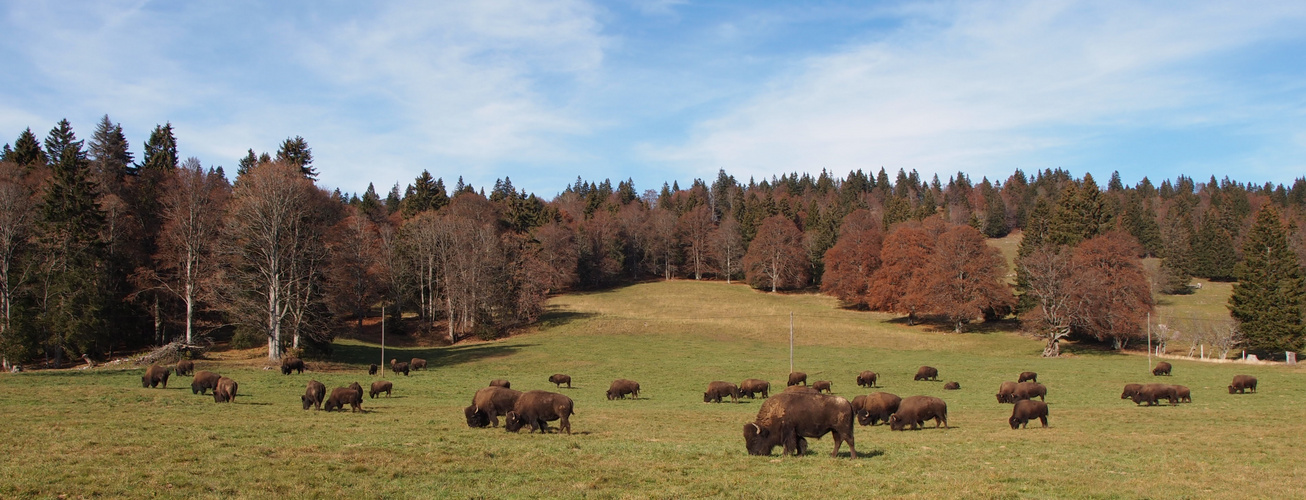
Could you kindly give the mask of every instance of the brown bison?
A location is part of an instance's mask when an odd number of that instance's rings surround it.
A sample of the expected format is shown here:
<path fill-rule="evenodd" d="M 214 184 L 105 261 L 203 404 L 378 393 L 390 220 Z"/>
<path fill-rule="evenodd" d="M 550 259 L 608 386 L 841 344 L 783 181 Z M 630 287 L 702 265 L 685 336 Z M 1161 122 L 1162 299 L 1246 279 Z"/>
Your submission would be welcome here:
<path fill-rule="evenodd" d="M 560 388 L 562 384 L 566 384 L 568 388 L 572 388 L 571 382 L 571 378 L 569 375 L 558 373 L 550 376 L 548 380 L 551 383 L 555 383 L 556 388 Z"/>
<path fill-rule="evenodd" d="M 938 371 L 936 368 L 928 366 L 921 366 L 914 377 L 914 381 L 929 380 L 938 380 Z"/>
<path fill-rule="evenodd" d="M 1255 377 L 1247 375 L 1235 375 L 1232 384 L 1228 386 L 1229 394 L 1245 394 L 1246 390 L 1253 393 L 1257 392 L 1257 380 Z"/>
<path fill-rule="evenodd" d="M 524 426 L 529 426 L 532 432 L 539 430 L 542 434 L 548 430 L 547 421 L 560 420 L 558 429 L 570 435 L 571 431 L 569 417 L 575 414 L 573 400 L 562 394 L 536 390 L 522 393 L 511 411 L 506 414 L 505 429 L 510 432 L 517 432 Z"/>
<path fill-rule="evenodd" d="M 902 398 L 893 394 L 882 392 L 876 392 L 868 395 L 857 396 L 852 402 L 853 408 L 859 423 L 864 426 L 869 425 L 873 426 L 880 422 L 887 423 L 890 416 L 898 410 Z"/>
<path fill-rule="evenodd" d="M 472 404 L 464 409 L 469 427 L 476 428 L 488 427 L 491 423 L 495 427 L 499 426 L 498 415 L 504 415 L 513 410 L 522 392 L 497 386 L 491 386 L 479 390 L 475 393 Z"/>
<path fill-rule="evenodd" d="M 1030 381 L 1037 382 L 1037 373 L 1030 371 L 1026 371 L 1019 374 L 1017 383 L 1022 382 Z"/>
<path fill-rule="evenodd" d="M 221 378 L 218 374 L 208 371 L 199 371 L 194 375 L 191 387 L 194 394 L 206 394 L 208 389 L 216 389 L 218 380 Z"/>
<path fill-rule="evenodd" d="M 1174 386 L 1164 384 L 1155 383 L 1142 386 L 1132 397 L 1132 401 L 1139 405 L 1146 401 L 1149 406 L 1156 405 L 1158 400 L 1162 398 L 1166 399 L 1171 405 L 1175 405 L 1178 401 L 1177 392 Z"/>
<path fill-rule="evenodd" d="M 800 384 L 806 387 L 807 383 L 807 374 L 803 372 L 791 372 L 788 377 L 787 386 L 794 386 Z"/>
<path fill-rule="evenodd" d="M 1048 427 L 1048 407 L 1046 403 L 1042 401 L 1023 400 L 1015 403 L 1011 417 L 1009 419 L 1009 424 L 1013 430 L 1022 427 L 1027 427 L 1028 422 L 1036 418 L 1040 420 L 1043 427 Z"/>
<path fill-rule="evenodd" d="M 378 370 L 378 365 L 374 363 L 369 366 L 369 368 L 368 372 L 369 376 L 374 376 L 377 374 Z"/>
<path fill-rule="evenodd" d="M 626 379 L 616 379 L 611 384 L 606 394 L 608 400 L 620 399 L 624 399 L 627 394 L 631 395 L 633 399 L 638 399 L 639 396 L 640 386 L 637 382 Z"/>
<path fill-rule="evenodd" d="M 831 382 L 823 380 L 821 381 L 816 381 L 812 384 L 812 388 L 819 392 L 832 393 Z"/>
<path fill-rule="evenodd" d="M 785 392 L 763 403 L 754 422 L 745 424 L 743 431 L 747 451 L 751 455 L 770 455 L 776 446 L 783 446 L 783 454 L 801 455 L 806 452 L 806 438 L 818 438 L 833 432 L 835 444 L 831 457 L 837 457 L 841 444 L 847 441 L 851 457 L 856 458 L 853 430 L 853 405 L 842 397 L 820 394 L 789 393 Z"/>
<path fill-rule="evenodd" d="M 172 373 L 170 368 L 153 365 L 147 368 L 142 378 L 142 388 L 156 388 L 161 384 L 162 388 L 166 389 L 168 379 Z"/>
<path fill-rule="evenodd" d="M 1142 384 L 1132 383 L 1125 385 L 1121 395 L 1120 399 L 1131 399 L 1138 391 L 1142 389 Z"/>
<path fill-rule="evenodd" d="M 357 390 L 349 387 L 338 387 L 333 389 L 330 396 L 326 401 L 324 405 L 325 411 L 342 410 L 347 403 L 351 408 L 351 412 L 361 411 L 362 396 L 361 390 Z"/>
<path fill-rule="evenodd" d="M 1184 403 L 1191 403 L 1191 393 L 1190 389 L 1186 386 L 1180 385 L 1174 385 L 1175 393 L 1177 398 L 1179 402 Z"/>
<path fill-rule="evenodd" d="M 281 369 L 282 375 L 289 375 L 292 371 L 296 371 L 298 374 L 302 374 L 305 368 L 304 362 L 301 359 L 293 357 L 289 357 L 282 360 Z"/>
<path fill-rule="evenodd" d="M 877 380 L 877 374 L 872 371 L 863 371 L 857 376 L 856 380 L 858 387 L 875 387 Z"/>
<path fill-rule="evenodd" d="M 390 362 L 392 370 L 396 375 L 401 373 L 405 376 L 409 376 L 410 368 L 409 363 L 405 362 L 398 362 L 394 358 Z"/>
<path fill-rule="evenodd" d="M 1018 384 L 1015 382 L 1005 381 L 1001 383 L 998 393 L 996 394 L 997 402 L 1002 403 L 1014 403 L 1016 400 L 1014 395 Z"/>
<path fill-rule="evenodd" d="M 1038 397 L 1045 401 L 1047 390 L 1045 386 L 1036 382 L 1023 382 L 1018 384 L 1013 395 L 1014 401 L 1025 400 L 1029 400 L 1034 397 Z"/>
<path fill-rule="evenodd" d="M 741 395 L 746 396 L 751 399 L 755 399 L 755 394 L 760 393 L 763 398 L 768 398 L 770 385 L 769 382 L 758 379 L 750 379 L 743 380 L 739 386 Z"/>
<path fill-rule="evenodd" d="M 189 360 L 179 360 L 176 365 L 176 373 L 178 376 L 189 375 L 193 375 L 194 365 L 193 361 Z"/>
<path fill-rule="evenodd" d="M 704 394 L 703 400 L 705 403 L 710 402 L 721 403 L 723 397 L 730 397 L 733 403 L 737 403 L 740 393 L 739 388 L 733 383 L 722 381 L 713 381 L 709 383 L 707 390 Z"/>
<path fill-rule="evenodd" d="M 896 431 L 905 430 L 909 425 L 912 430 L 918 430 L 927 420 L 935 419 L 937 429 L 940 425 L 948 428 L 946 403 L 940 398 L 929 396 L 912 396 L 902 400 L 896 412 L 890 416 L 888 422 L 891 429 Z"/>
<path fill-rule="evenodd" d="M 415 357 L 410 360 L 409 365 L 411 370 L 422 370 L 426 369 L 427 365 L 427 360 L 420 358 Z"/>
<path fill-rule="evenodd" d="M 1166 375 L 1168 376 L 1171 374 L 1172 366 L 1169 362 L 1160 361 L 1152 371 L 1153 375 L 1156 376 Z"/>
<path fill-rule="evenodd" d="M 798 393 L 815 394 L 820 393 L 815 389 L 808 386 L 790 386 L 785 389 L 781 393 Z"/>
<path fill-rule="evenodd" d="M 304 411 L 315 406 L 317 410 L 321 410 L 321 406 L 324 401 L 326 389 L 325 385 L 318 381 L 314 380 L 310 380 L 307 385 L 305 394 L 301 396 Z"/>
<path fill-rule="evenodd" d="M 490 381 L 489 386 L 493 387 L 510 388 L 511 386 L 510 382 L 505 379 L 497 379 Z"/>
<path fill-rule="evenodd" d="M 237 395 L 238 385 L 234 380 L 226 377 L 220 377 L 214 390 L 214 398 L 215 402 L 233 402 Z"/>
<path fill-rule="evenodd" d="M 383 380 L 373 381 L 370 387 L 369 393 L 369 397 L 375 399 L 380 393 L 384 392 L 387 397 L 391 396 L 393 385 L 391 382 Z"/>
<path fill-rule="evenodd" d="M 944 390 L 959 390 L 960 386 L 958 382 L 954 381 L 945 384 L 943 387 Z"/>

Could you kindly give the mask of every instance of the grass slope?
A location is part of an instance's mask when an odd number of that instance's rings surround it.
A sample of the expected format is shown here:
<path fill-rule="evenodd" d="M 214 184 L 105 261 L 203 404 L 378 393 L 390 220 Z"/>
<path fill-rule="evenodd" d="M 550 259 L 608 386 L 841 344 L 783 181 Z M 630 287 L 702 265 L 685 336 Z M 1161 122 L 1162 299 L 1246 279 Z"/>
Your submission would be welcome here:
<path fill-rule="evenodd" d="M 366 364 L 381 358 L 376 346 L 342 341 L 335 363 L 310 363 L 310 373 L 288 376 L 239 362 L 199 361 L 199 369 L 213 369 L 240 382 L 240 396 L 229 406 L 189 392 L 189 377 L 173 377 L 168 390 L 139 388 L 140 370 L 46 371 L 0 376 L 0 448 L 0 497 L 74 495 L 120 497 L 165 496 L 188 497 L 475 497 L 726 498 L 866 497 L 1271 497 L 1306 484 L 1306 458 L 1294 446 L 1305 428 L 1301 420 L 1302 369 L 1175 361 L 1174 375 L 1162 381 L 1192 387 L 1194 404 L 1147 408 L 1117 399 L 1124 383 L 1153 381 L 1141 356 L 1089 352 L 1065 359 L 1040 359 L 1041 342 L 1000 331 L 956 335 L 901 324 L 884 315 L 838 310 L 826 296 L 761 294 L 744 286 L 674 281 L 555 298 L 539 331 L 496 342 L 432 349 L 387 349 L 387 357 L 427 357 L 433 368 L 407 377 L 385 374 L 395 385 L 395 397 L 365 400 L 363 414 L 301 411 L 298 397 L 310 377 L 335 387 L 357 380 L 367 386 Z M 938 395 L 948 402 L 952 429 L 893 432 L 882 426 L 856 429 L 857 459 L 830 459 L 831 437 L 812 442 L 809 457 L 751 457 L 744 452 L 741 426 L 753 418 L 762 400 L 717 404 L 700 402 L 708 381 L 759 377 L 781 387 L 788 370 L 789 313 L 793 311 L 797 369 L 833 382 L 836 393 L 848 397 L 867 392 L 853 385 L 859 370 L 876 370 L 887 393 Z M 490 378 L 509 377 L 515 389 L 554 389 L 545 379 L 555 371 L 571 374 L 576 388 L 560 390 L 577 401 L 572 435 L 509 434 L 499 429 L 468 429 L 460 411 Z M 1052 428 L 1012 431 L 1005 422 L 1011 407 L 993 401 L 997 385 L 1032 369 L 1048 387 Z M 610 380 L 621 377 L 641 382 L 643 399 L 608 402 L 603 395 Z M 942 382 L 911 382 L 911 376 L 922 363 L 937 366 L 943 379 L 960 381 L 962 391 L 942 391 Z M 1237 372 L 1259 377 L 1260 394 L 1231 397 L 1224 388 Z"/>

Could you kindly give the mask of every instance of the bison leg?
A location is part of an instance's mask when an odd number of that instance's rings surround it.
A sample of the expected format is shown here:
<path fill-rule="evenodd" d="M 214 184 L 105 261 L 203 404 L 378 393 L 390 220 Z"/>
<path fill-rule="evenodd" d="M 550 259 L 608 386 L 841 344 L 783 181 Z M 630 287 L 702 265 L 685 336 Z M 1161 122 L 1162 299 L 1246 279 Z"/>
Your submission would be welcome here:
<path fill-rule="evenodd" d="M 1046 414 L 1039 417 L 1042 425 L 1042 427 L 1047 428 L 1048 426 L 1048 417 Z"/>
<path fill-rule="evenodd" d="M 564 432 L 569 435 L 571 434 L 571 430 L 569 422 L 569 416 L 565 415 L 560 419 L 559 430 Z"/>

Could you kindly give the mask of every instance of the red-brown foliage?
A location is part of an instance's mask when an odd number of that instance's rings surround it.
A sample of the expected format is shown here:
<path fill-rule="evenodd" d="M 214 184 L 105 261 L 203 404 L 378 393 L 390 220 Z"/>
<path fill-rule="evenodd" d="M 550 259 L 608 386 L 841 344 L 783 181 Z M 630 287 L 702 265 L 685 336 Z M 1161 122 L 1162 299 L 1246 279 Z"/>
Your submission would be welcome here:
<path fill-rule="evenodd" d="M 792 221 L 781 215 L 775 215 L 764 220 L 749 248 L 743 262 L 749 284 L 755 288 L 769 288 L 772 292 L 782 289 L 800 288 L 808 283 L 808 259 L 803 243 L 803 235 Z"/>
<path fill-rule="evenodd" d="M 859 209 L 847 215 L 843 220 L 838 241 L 824 254 L 825 272 L 822 279 L 821 290 L 840 299 L 846 305 L 855 307 L 867 305 L 867 295 L 874 272 L 880 268 L 883 237 L 876 217 L 869 210 Z"/>
<path fill-rule="evenodd" d="M 1010 288 L 1004 281 L 1006 262 L 998 249 L 987 246 L 985 236 L 971 226 L 954 226 L 938 237 L 934 250 L 923 270 L 918 290 L 908 293 L 919 297 L 925 312 L 946 316 L 954 326 L 954 331 L 961 332 L 961 324 L 984 314 L 985 310 L 1004 309 L 1014 306 L 1014 298 Z"/>
<path fill-rule="evenodd" d="M 914 322 L 916 312 L 924 308 L 925 303 L 921 295 L 911 292 L 918 289 L 923 276 L 923 270 L 933 254 L 936 235 L 920 224 L 910 223 L 896 225 L 885 238 L 881 253 L 881 267 L 872 275 L 871 283 L 866 296 L 866 304 L 873 310 L 908 313 L 909 324 Z"/>

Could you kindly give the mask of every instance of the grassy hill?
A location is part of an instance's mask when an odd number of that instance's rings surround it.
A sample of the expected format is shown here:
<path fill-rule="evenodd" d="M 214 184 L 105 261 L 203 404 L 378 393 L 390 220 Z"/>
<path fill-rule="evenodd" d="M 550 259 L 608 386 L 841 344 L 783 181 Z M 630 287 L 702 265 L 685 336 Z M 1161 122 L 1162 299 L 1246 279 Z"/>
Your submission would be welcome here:
<path fill-rule="evenodd" d="M 1175 361 L 1174 375 L 1162 381 L 1191 387 L 1194 403 L 1147 408 L 1118 399 L 1124 383 L 1153 381 L 1145 357 L 1086 350 L 1066 359 L 1039 359 L 1042 343 L 999 328 L 957 335 L 928 326 L 909 327 L 888 315 L 840 310 L 828 296 L 764 294 L 740 285 L 673 281 L 556 297 L 537 331 L 500 341 L 439 348 L 387 349 L 387 357 L 425 357 L 433 367 L 407 377 L 383 374 L 395 384 L 395 397 L 364 400 L 365 414 L 301 411 L 298 398 L 310 377 L 335 388 L 355 380 L 367 386 L 366 364 L 381 359 L 377 345 L 342 341 L 331 364 L 309 362 L 310 373 L 288 376 L 239 360 L 200 360 L 197 368 L 218 371 L 240 382 L 240 395 L 233 405 L 190 394 L 188 377 L 173 377 L 168 390 L 139 388 L 141 369 L 62 370 L 0 375 L 0 417 L 7 425 L 0 437 L 0 497 L 71 495 L 215 497 L 319 496 L 410 497 L 792 498 L 800 496 L 843 497 L 1271 497 L 1306 484 L 1306 458 L 1294 446 L 1304 430 L 1299 402 L 1306 387 L 1301 368 Z M 789 368 L 789 313 L 793 312 L 795 365 L 813 380 L 832 380 L 835 393 L 848 397 L 869 392 L 853 384 L 858 371 L 879 371 L 882 390 L 903 396 L 927 394 L 945 398 L 951 429 L 893 432 L 882 426 L 856 428 L 857 459 L 830 458 L 831 437 L 811 442 L 812 453 L 804 457 L 751 457 L 743 450 L 742 425 L 752 420 L 761 402 L 702 404 L 702 392 L 709 381 L 760 377 L 782 387 Z M 500 429 L 468 429 L 461 410 L 491 378 L 509 378 L 515 389 L 555 389 L 545 379 L 555 371 L 571 374 L 575 388 L 559 390 L 577 401 L 572 435 L 509 434 Z M 1051 427 L 1012 431 L 1005 421 L 1012 407 L 994 402 L 997 385 L 1027 369 L 1048 386 Z M 607 401 L 603 393 L 614 378 L 631 378 L 643 384 L 641 400 Z M 1259 377 L 1259 394 L 1231 397 L 1224 388 L 1238 372 Z M 912 382 L 911 377 L 922 363 L 936 366 L 945 381 L 960 381 L 961 391 L 942 391 L 943 382 Z"/>

